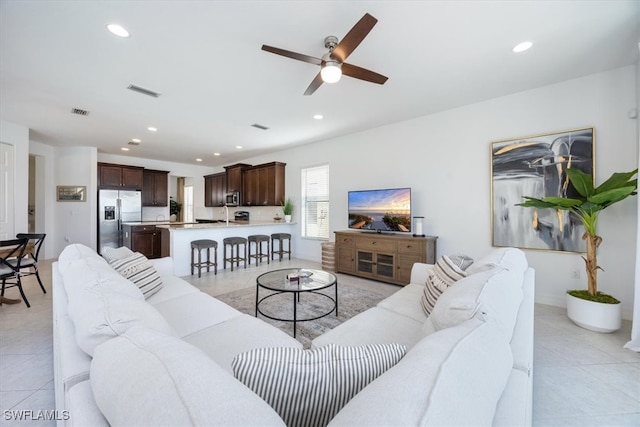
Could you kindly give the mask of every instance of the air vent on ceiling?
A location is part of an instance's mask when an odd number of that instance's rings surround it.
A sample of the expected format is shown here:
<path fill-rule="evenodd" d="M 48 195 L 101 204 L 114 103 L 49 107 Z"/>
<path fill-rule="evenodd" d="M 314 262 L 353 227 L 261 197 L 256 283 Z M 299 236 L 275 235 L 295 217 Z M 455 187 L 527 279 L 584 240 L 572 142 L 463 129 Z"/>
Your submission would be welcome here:
<path fill-rule="evenodd" d="M 264 130 L 268 130 L 269 128 L 263 125 L 262 125 L 255 123 L 250 126 L 257 128 L 258 129 Z"/>
<path fill-rule="evenodd" d="M 139 146 L 140 144 L 140 142 L 133 141 L 129 141 L 128 144 L 129 145 L 135 146 Z"/>
<path fill-rule="evenodd" d="M 160 96 L 160 94 L 151 90 L 143 88 L 142 87 L 131 84 L 127 87 L 127 89 L 146 95 L 156 98 Z"/>
<path fill-rule="evenodd" d="M 76 108 L 72 108 L 71 113 L 83 116 L 87 116 L 89 115 L 89 111 L 81 109 Z"/>

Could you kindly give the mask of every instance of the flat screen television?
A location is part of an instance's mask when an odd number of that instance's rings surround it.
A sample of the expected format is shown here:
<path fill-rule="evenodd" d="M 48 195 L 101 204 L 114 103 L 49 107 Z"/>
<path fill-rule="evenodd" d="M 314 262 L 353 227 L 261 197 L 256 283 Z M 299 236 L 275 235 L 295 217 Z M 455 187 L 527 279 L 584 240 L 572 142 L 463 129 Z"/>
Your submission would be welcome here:
<path fill-rule="evenodd" d="M 380 232 L 411 232 L 411 188 L 393 188 L 387 189 L 348 191 L 348 226 L 352 229 Z"/>

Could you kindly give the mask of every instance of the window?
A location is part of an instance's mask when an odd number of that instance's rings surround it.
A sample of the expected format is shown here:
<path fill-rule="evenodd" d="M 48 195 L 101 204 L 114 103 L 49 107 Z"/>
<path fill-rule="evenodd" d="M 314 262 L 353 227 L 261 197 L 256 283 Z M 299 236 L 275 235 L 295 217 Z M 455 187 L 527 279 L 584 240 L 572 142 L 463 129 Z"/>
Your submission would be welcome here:
<path fill-rule="evenodd" d="M 185 215 L 184 222 L 194 222 L 193 215 L 194 208 L 193 203 L 193 186 L 184 186 L 184 209 Z"/>
<path fill-rule="evenodd" d="M 329 165 L 325 165 L 315 167 L 302 169 L 301 177 L 302 185 L 302 237 L 325 239 L 329 239 Z"/>

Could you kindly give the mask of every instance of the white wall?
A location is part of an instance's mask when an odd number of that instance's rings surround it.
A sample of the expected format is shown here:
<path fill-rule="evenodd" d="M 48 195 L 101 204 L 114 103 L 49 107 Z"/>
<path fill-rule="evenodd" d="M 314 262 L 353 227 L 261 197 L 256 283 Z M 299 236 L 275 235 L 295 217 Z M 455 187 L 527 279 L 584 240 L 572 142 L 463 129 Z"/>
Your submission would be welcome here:
<path fill-rule="evenodd" d="M 93 147 L 59 147 L 54 150 L 55 173 L 54 177 L 55 185 L 78 186 L 87 186 L 86 202 L 55 202 L 54 215 L 55 224 L 54 228 L 56 232 L 52 240 L 54 244 L 54 252 L 56 257 L 69 243 L 81 243 L 95 249 L 97 245 L 97 221 L 96 217 L 97 207 L 97 173 L 96 169 L 97 157 L 97 149 Z"/>
<path fill-rule="evenodd" d="M 14 191 L 14 229 L 15 233 L 28 232 L 28 175 L 29 153 L 29 129 L 25 126 L 2 120 L 0 120 L 0 142 L 14 146 L 14 162 L 15 166 Z"/>
<path fill-rule="evenodd" d="M 332 231 L 347 229 L 347 192 L 351 190 L 411 186 L 413 215 L 424 215 L 425 233 L 438 236 L 438 255 L 463 252 L 477 258 L 491 249 L 490 162 L 492 141 L 591 126 L 595 126 L 596 178 L 597 184 L 614 172 L 632 170 L 637 167 L 638 152 L 635 121 L 627 118 L 628 110 L 635 106 L 635 66 L 619 69 L 516 94 L 350 135 L 245 160 L 254 164 L 270 161 L 286 162 L 286 194 L 300 201 L 300 168 L 329 163 L 331 199 L 330 227 Z M 600 290 L 613 294 L 623 301 L 624 318 L 631 318 L 637 209 L 634 201 L 626 201 L 609 209 L 601 217 L 599 232 L 605 239 L 599 250 L 599 264 L 606 270 L 599 275 Z M 565 290 L 586 287 L 583 264 L 579 254 L 542 251 L 527 251 L 529 262 L 536 270 L 537 280 L 536 301 L 564 307 Z M 293 242 L 297 257 L 321 261 L 320 242 L 298 239 Z M 578 270 L 580 279 L 571 279 L 571 272 Z"/>

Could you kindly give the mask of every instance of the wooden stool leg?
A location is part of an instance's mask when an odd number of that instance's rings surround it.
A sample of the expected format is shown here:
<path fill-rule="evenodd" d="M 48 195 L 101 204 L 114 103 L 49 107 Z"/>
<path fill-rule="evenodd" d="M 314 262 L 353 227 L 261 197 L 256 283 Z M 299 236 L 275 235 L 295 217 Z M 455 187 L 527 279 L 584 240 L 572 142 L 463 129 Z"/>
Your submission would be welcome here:
<path fill-rule="evenodd" d="M 201 251 L 202 250 L 198 249 L 198 276 L 200 279 L 201 275 Z"/>
<path fill-rule="evenodd" d="M 218 260 L 217 251 L 217 246 L 215 246 L 214 249 L 214 275 L 217 275 L 217 269 L 218 263 L 217 258 Z"/>
<path fill-rule="evenodd" d="M 194 273 L 194 252 L 193 254 L 194 249 L 192 247 L 191 249 L 191 275 L 195 274 Z"/>
<path fill-rule="evenodd" d="M 208 248 L 206 249 L 207 253 L 207 260 L 206 258 L 207 266 L 207 272 L 210 272 L 210 248 Z"/>

